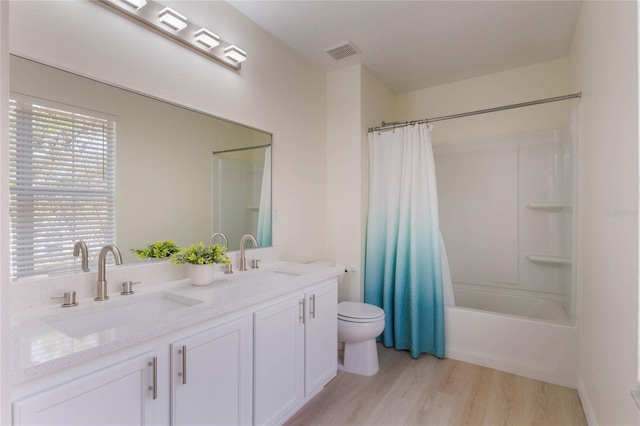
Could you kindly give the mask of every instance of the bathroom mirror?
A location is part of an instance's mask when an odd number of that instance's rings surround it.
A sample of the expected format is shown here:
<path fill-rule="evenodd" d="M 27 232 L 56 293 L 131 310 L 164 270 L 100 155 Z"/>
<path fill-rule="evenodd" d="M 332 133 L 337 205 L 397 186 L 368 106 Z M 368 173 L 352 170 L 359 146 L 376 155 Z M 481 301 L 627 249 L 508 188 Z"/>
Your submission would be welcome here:
<path fill-rule="evenodd" d="M 133 248 L 142 248 L 157 240 L 172 240 L 180 245 L 209 241 L 214 232 L 227 234 L 229 250 L 238 250 L 240 237 L 246 233 L 261 234 L 258 239 L 261 246 L 271 245 L 271 134 L 106 84 L 16 56 L 11 56 L 11 91 L 116 117 L 116 242 L 126 262 L 138 261 L 138 257 L 129 251 Z M 95 256 L 100 248 L 90 247 L 91 256 Z"/>

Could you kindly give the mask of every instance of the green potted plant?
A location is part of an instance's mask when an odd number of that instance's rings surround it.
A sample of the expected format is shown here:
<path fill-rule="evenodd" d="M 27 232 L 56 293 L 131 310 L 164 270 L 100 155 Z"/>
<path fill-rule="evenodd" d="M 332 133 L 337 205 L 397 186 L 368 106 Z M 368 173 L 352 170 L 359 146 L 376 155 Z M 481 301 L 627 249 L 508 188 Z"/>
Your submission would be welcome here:
<path fill-rule="evenodd" d="M 213 282 L 215 272 L 218 264 L 230 264 L 232 260 L 223 252 L 227 249 L 217 244 L 207 246 L 202 242 L 191 245 L 185 248 L 181 248 L 169 258 L 169 262 L 178 265 L 187 265 L 192 285 L 201 286 L 208 285 Z"/>
<path fill-rule="evenodd" d="M 180 247 L 171 240 L 163 241 L 158 240 L 154 243 L 148 244 L 146 248 L 140 249 L 134 248 L 129 250 L 135 254 L 141 259 L 164 259 L 169 257 L 180 250 Z"/>

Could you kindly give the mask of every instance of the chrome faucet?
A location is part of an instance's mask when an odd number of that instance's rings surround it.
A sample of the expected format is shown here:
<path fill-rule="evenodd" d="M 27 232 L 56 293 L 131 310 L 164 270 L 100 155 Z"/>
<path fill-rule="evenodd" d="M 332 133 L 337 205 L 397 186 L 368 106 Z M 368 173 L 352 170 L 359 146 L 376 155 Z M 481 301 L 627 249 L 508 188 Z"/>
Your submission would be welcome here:
<path fill-rule="evenodd" d="M 228 248 L 228 240 L 224 233 L 218 232 L 213 234 L 210 240 L 210 243 L 213 244 L 216 237 L 220 237 L 223 239 L 225 248 Z"/>
<path fill-rule="evenodd" d="M 122 259 L 121 254 L 118 248 L 114 245 L 107 245 L 102 248 L 99 255 L 98 260 L 98 271 L 97 290 L 97 294 L 94 300 L 99 301 L 107 300 L 109 298 L 107 290 L 106 271 L 106 257 L 109 251 L 111 251 L 113 255 L 116 266 L 122 264 Z"/>
<path fill-rule="evenodd" d="M 252 235 L 248 234 L 246 234 L 241 238 L 240 243 L 240 263 L 239 270 L 242 271 L 247 271 L 246 263 L 245 250 L 245 244 L 247 239 L 253 242 L 254 247 L 258 247 L 257 241 L 256 240 Z"/>
<path fill-rule="evenodd" d="M 89 272 L 89 268 L 88 251 L 87 245 L 84 241 L 80 240 L 75 243 L 73 251 L 73 256 L 77 257 L 81 255 L 81 267 L 83 272 Z"/>

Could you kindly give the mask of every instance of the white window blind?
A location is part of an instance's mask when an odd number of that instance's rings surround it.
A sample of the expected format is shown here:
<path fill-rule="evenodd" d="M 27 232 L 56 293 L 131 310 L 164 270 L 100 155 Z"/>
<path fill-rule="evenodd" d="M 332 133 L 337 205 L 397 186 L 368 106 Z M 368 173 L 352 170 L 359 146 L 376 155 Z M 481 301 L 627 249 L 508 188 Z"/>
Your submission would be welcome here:
<path fill-rule="evenodd" d="M 14 279 L 79 267 L 79 259 L 73 257 L 74 242 L 84 240 L 92 252 L 107 244 L 115 243 L 115 157 L 116 125 L 115 118 L 108 115 L 12 93 L 10 103 L 10 164 L 11 274 Z"/>

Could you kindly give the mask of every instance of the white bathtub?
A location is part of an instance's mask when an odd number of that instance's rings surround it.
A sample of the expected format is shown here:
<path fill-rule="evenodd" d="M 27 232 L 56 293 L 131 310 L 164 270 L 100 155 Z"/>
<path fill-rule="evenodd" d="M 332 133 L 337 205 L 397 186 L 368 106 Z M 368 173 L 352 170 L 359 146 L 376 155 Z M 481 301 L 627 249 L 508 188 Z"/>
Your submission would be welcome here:
<path fill-rule="evenodd" d="M 455 303 L 457 307 L 461 307 L 511 315 L 521 316 L 548 321 L 564 325 L 574 325 L 567 311 L 563 306 L 561 297 L 555 299 L 550 296 L 547 298 L 539 297 L 531 293 L 514 291 L 508 292 L 504 289 L 460 284 L 456 283 L 454 287 Z"/>
<path fill-rule="evenodd" d="M 578 365 L 578 331 L 561 305 L 551 300 L 496 293 L 480 294 L 474 293 L 486 293 L 455 288 L 456 304 L 465 306 L 446 307 L 445 312 L 446 342 L 446 357 L 489 367 L 508 372 L 573 388 L 577 387 Z M 497 312 L 490 312 L 485 309 L 490 309 Z"/>

